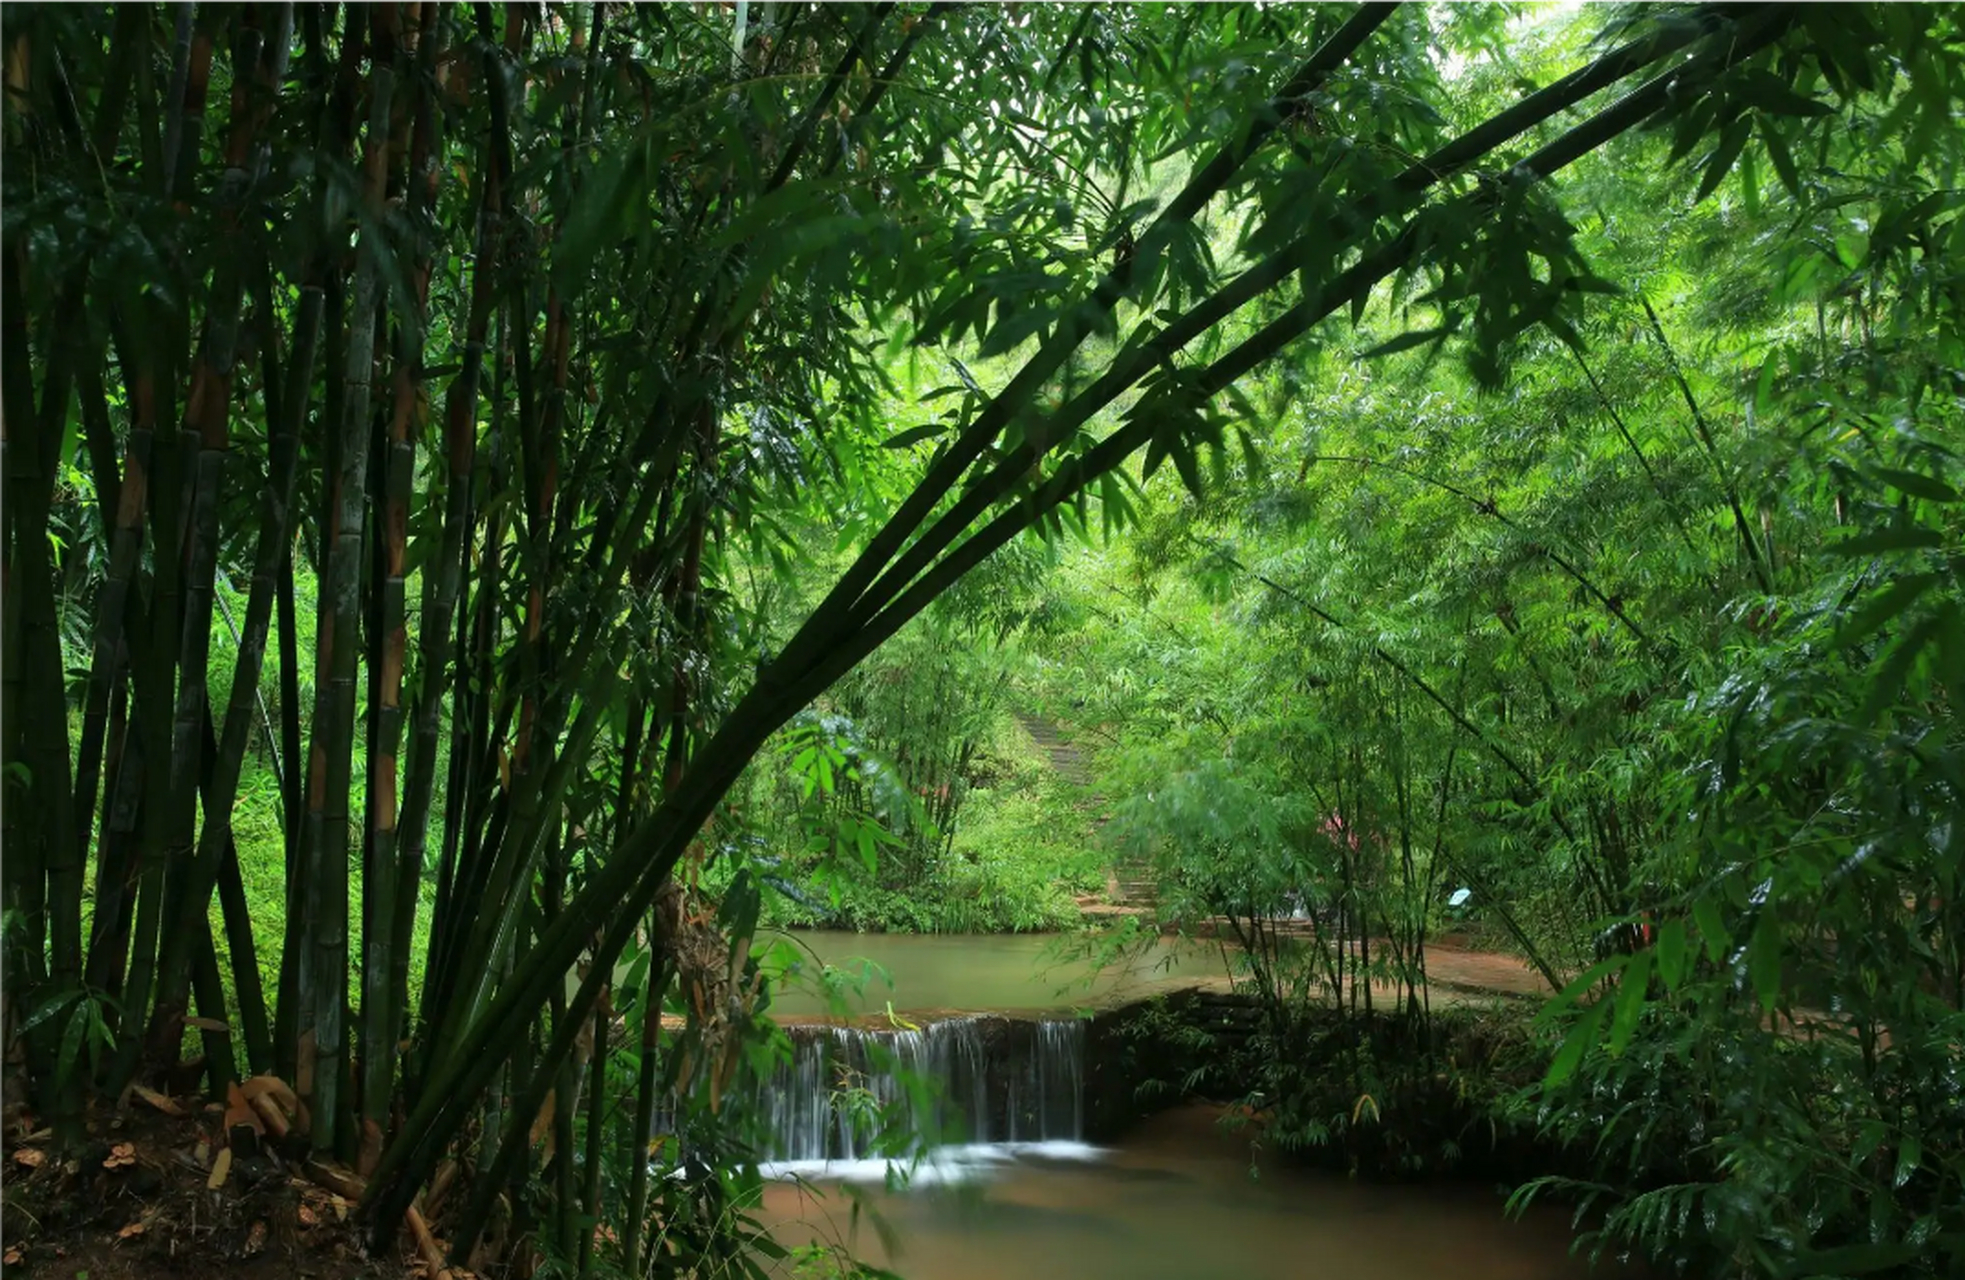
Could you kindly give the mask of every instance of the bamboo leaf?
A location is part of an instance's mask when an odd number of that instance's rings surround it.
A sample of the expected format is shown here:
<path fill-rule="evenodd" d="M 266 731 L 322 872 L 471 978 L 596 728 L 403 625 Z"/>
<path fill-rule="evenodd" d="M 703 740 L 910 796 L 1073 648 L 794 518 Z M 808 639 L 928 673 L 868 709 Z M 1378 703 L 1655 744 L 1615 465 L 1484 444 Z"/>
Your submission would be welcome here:
<path fill-rule="evenodd" d="M 1183 483 L 1190 493 L 1198 500 L 1203 497 L 1203 489 L 1194 449 L 1188 445 L 1186 441 L 1175 442 L 1168 452 Z"/>
<path fill-rule="evenodd" d="M 1686 924 L 1681 918 L 1665 921 L 1658 931 L 1656 950 L 1659 975 L 1667 990 L 1676 990 L 1684 976 L 1688 942 Z"/>
<path fill-rule="evenodd" d="M 1871 687 L 1857 718 L 1859 724 L 1870 725 L 1899 699 L 1914 664 L 1927 646 L 1938 636 L 1942 624 L 1940 615 L 1930 614 L 1922 618 L 1897 642 L 1874 675 Z"/>
<path fill-rule="evenodd" d="M 1762 142 L 1782 184 L 1793 198 L 1798 200 L 1802 198 L 1802 189 L 1798 171 L 1786 140 L 1769 118 L 1762 116 L 1757 122 Z"/>
<path fill-rule="evenodd" d="M 1436 327 L 1430 329 L 1410 331 L 1373 347 L 1362 353 L 1358 359 L 1367 360 L 1393 354 L 1431 343 L 1442 342 L 1449 331 L 1446 327 Z"/>
<path fill-rule="evenodd" d="M 1619 972 L 1630 960 L 1630 956 L 1620 953 L 1606 958 L 1584 970 L 1547 1003 L 1538 1014 L 1538 1021 L 1546 1021 L 1572 1005 L 1599 983 Z"/>
<path fill-rule="evenodd" d="M 1574 1074 L 1587 1051 L 1595 1044 L 1607 1006 L 1603 1001 L 1589 1008 L 1568 1033 L 1556 1053 L 1544 1078 L 1543 1085 L 1544 1089 L 1554 1089 Z"/>
<path fill-rule="evenodd" d="M 1708 164 L 1694 200 L 1695 204 L 1702 202 L 1713 193 L 1731 170 L 1752 131 L 1751 121 L 1743 116 L 1735 120 L 1727 126 Z"/>
<path fill-rule="evenodd" d="M 1961 500 L 1961 495 L 1949 484 L 1921 473 L 1902 469 L 1877 467 L 1873 471 L 1874 475 L 1909 495 L 1941 503 L 1955 503 Z"/>
<path fill-rule="evenodd" d="M 79 989 L 70 989 L 54 996 L 41 1006 L 20 1024 L 17 1034 L 24 1034 L 33 1030 L 51 1019 L 64 1008 L 83 996 L 83 991 Z"/>
<path fill-rule="evenodd" d="M 641 181 L 643 147 L 630 147 L 608 153 L 582 189 L 555 245 L 552 260 L 553 276 L 562 288 L 569 288 L 588 271 L 603 246 L 620 232 L 628 203 Z"/>
<path fill-rule="evenodd" d="M 1621 1056 L 1633 1037 L 1644 1007 L 1653 959 L 1651 950 L 1637 952 L 1620 977 L 1610 1035 L 1609 1050 L 1613 1056 Z"/>
<path fill-rule="evenodd" d="M 72 1080 L 74 1067 L 88 1032 L 88 1007 L 86 1003 L 77 1006 L 67 1020 L 60 1048 L 55 1079 L 64 1083 Z"/>
<path fill-rule="evenodd" d="M 949 429 L 946 423 L 932 422 L 899 432 L 883 441 L 883 447 L 890 449 L 903 449 L 920 442 L 938 437 Z"/>
<path fill-rule="evenodd" d="M 1894 1187 L 1901 1188 L 1905 1186 L 1916 1172 L 1922 1161 L 1922 1148 L 1920 1139 L 1913 1134 L 1906 1134 L 1901 1141 L 1892 1181 Z"/>
<path fill-rule="evenodd" d="M 1762 111 L 1775 115 L 1810 118 L 1833 114 L 1834 108 L 1828 103 L 1800 95 L 1770 72 L 1757 68 L 1749 71 L 1734 86 L 1731 92 L 1735 99 Z"/>
<path fill-rule="evenodd" d="M 1896 580 L 1885 590 L 1875 595 L 1848 618 L 1836 633 L 1836 644 L 1845 647 L 1855 645 L 1889 624 L 1913 605 L 1932 587 L 1942 581 L 1943 575 L 1935 571 L 1905 576 Z"/>
<path fill-rule="evenodd" d="M 1708 894 L 1696 899 L 1693 906 L 1694 921 L 1698 928 L 1703 945 L 1710 962 L 1718 963 L 1724 955 L 1731 942 L 1730 935 L 1724 927 L 1719 904 L 1716 898 Z"/>
<path fill-rule="evenodd" d="M 1826 548 L 1829 553 L 1849 556 L 1878 554 L 1892 551 L 1937 549 L 1943 547 L 1943 539 L 1936 531 L 1910 525 L 1898 525 L 1860 535 L 1829 544 Z"/>

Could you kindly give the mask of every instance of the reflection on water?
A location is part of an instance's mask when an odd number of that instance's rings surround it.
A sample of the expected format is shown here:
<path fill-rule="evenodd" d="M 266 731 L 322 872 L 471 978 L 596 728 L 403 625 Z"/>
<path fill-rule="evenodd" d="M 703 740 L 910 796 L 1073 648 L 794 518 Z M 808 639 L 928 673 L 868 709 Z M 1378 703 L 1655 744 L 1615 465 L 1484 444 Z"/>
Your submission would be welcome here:
<path fill-rule="evenodd" d="M 764 1215 L 787 1245 L 821 1241 L 849 1244 L 856 1256 L 916 1280 L 1020 1280 L 1024 1277 L 1069 1277 L 1079 1280 L 1195 1280 L 1207 1277 L 1290 1280 L 1568 1280 L 1635 1275 L 1570 1257 L 1566 1214 L 1555 1210 L 1510 1222 L 1497 1195 L 1475 1186 L 1378 1187 L 1300 1170 L 1264 1157 L 1252 1178 L 1249 1141 L 1218 1130 L 1214 1109 L 1193 1106 L 1164 1114 L 1115 1147 L 1098 1151 L 1078 1144 L 1044 1144 L 1023 1150 L 950 1148 L 904 1191 L 862 1190 L 893 1229 L 892 1250 L 864 1224 L 854 1233 L 850 1201 L 837 1186 L 781 1183 L 767 1188 Z M 877 1178 L 881 1169 L 832 1169 L 831 1173 Z"/>
<path fill-rule="evenodd" d="M 760 945 L 785 935 L 793 940 L 802 959 L 803 973 L 775 988 L 772 1009 L 774 1015 L 811 1016 L 828 1013 L 825 1000 L 812 989 L 814 972 L 821 963 L 845 968 L 863 959 L 886 971 L 886 979 L 877 975 L 847 1004 L 850 1013 L 879 1013 L 891 1002 L 896 1013 L 957 1009 L 1034 1014 L 1137 998 L 1160 991 L 1216 979 L 1227 972 L 1220 950 L 1212 945 L 1161 939 L 1146 953 L 1100 970 L 1088 956 L 1068 954 L 1073 941 L 1053 935 L 933 935 L 859 934 L 842 931 L 794 930 L 781 935 L 761 933 Z"/>

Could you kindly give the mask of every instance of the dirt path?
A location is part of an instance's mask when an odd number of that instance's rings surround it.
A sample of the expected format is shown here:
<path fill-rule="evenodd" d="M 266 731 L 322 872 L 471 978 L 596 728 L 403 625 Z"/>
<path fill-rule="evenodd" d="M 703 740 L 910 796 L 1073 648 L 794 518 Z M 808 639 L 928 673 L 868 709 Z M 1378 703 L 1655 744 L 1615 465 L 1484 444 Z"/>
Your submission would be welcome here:
<path fill-rule="evenodd" d="M 1048 758 L 1054 770 L 1067 782 L 1082 787 L 1090 785 L 1092 779 L 1089 767 L 1077 747 L 1065 739 L 1058 725 L 1048 719 L 1019 712 L 1015 718 Z"/>
<path fill-rule="evenodd" d="M 1151 918 L 1157 906 L 1157 886 L 1150 867 L 1139 859 L 1112 863 L 1106 868 L 1106 901 L 1080 900 L 1079 907 L 1087 918 L 1135 915 Z M 1065 737 L 1060 725 L 1044 717 L 1018 712 L 1016 718 L 1061 779 L 1077 788 L 1090 788 L 1095 780 L 1081 750 Z M 1086 807 L 1098 810 L 1093 825 L 1102 826 L 1109 817 L 1104 811 L 1108 800 L 1101 794 L 1086 796 Z"/>

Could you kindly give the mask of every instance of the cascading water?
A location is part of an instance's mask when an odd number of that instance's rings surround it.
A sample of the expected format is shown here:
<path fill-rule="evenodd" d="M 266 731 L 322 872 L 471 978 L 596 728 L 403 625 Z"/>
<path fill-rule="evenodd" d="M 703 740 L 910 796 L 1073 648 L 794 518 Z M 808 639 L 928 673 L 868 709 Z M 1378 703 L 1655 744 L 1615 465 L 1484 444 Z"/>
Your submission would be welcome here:
<path fill-rule="evenodd" d="M 915 1177 L 964 1177 L 985 1165 L 1028 1154 L 1083 1159 L 1093 1151 L 1082 1142 L 1085 1023 L 1075 1020 L 1030 1021 L 990 1016 L 971 1016 L 932 1022 L 918 1029 L 877 1030 L 837 1027 L 790 1027 L 793 1057 L 760 1082 L 751 1097 L 765 1132 L 766 1176 L 882 1177 L 896 1164 L 911 1168 Z"/>
<path fill-rule="evenodd" d="M 1058 1020 L 1035 1023 L 1034 1052 L 1022 1056 L 1021 1069 L 1010 1076 L 1008 1100 L 1008 1140 L 1015 1141 L 1081 1140 L 1083 1132 L 1083 1107 L 1084 1023 Z"/>

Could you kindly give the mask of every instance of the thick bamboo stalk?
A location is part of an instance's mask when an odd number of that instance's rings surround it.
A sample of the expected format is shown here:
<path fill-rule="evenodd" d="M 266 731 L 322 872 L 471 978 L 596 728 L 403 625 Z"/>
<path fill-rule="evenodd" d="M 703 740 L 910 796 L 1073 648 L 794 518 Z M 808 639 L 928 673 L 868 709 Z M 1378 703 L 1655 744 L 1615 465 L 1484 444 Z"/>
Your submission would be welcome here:
<path fill-rule="evenodd" d="M 140 1061 L 143 1029 L 156 971 L 158 934 L 164 914 L 166 851 L 176 802 L 171 791 L 175 784 L 172 752 L 173 676 L 180 637 L 176 624 L 180 575 L 177 549 L 181 495 L 178 441 L 155 433 L 155 423 L 165 408 L 159 382 L 144 363 L 137 363 L 132 394 L 132 435 L 149 434 L 156 463 L 150 497 L 152 564 L 146 636 L 132 644 L 131 679 L 145 764 L 134 915 L 116 1062 L 110 1083 L 117 1091 L 134 1076 Z M 148 351 L 139 345 L 137 361 L 147 363 Z M 195 774 L 183 782 L 187 788 L 195 787 Z"/>
<path fill-rule="evenodd" d="M 6 906 L 21 912 L 22 945 L 6 957 L 30 982 L 14 989 L 29 989 L 41 979 L 43 938 L 49 943 L 48 974 L 56 990 L 73 987 L 80 979 L 82 964 L 80 921 L 83 856 L 71 833 L 72 799 L 58 619 L 47 529 L 74 365 L 81 356 L 75 334 L 58 332 L 43 383 L 42 403 L 34 406 L 25 304 L 15 257 L 10 253 L 4 262 L 0 301 L 7 313 L 0 337 L 0 359 L 16 367 L 0 372 L 0 409 L 4 409 L 7 519 L 6 576 L 4 596 L 6 761 L 26 768 L 25 786 L 10 778 L 7 823 L 9 859 Z"/>
<path fill-rule="evenodd" d="M 456 844 L 455 854 L 445 856 L 454 871 L 445 877 L 432 922 L 423 1003 L 426 1021 L 433 1030 L 450 1009 L 466 942 L 476 913 L 468 906 L 481 900 L 482 884 L 491 871 L 483 837 L 491 802 L 491 790 L 499 775 L 497 756 L 507 727 L 503 717 L 494 725 L 491 713 L 494 635 L 500 625 L 494 601 L 502 583 L 501 545 L 506 522 L 495 514 L 489 523 L 479 562 L 479 585 L 474 602 L 473 637 L 469 666 L 459 663 L 458 681 L 461 692 L 475 685 L 458 720 L 466 740 L 461 745 L 462 778 L 456 803 L 461 819 L 445 839 Z M 498 468 L 493 464 L 494 488 Z"/>
<path fill-rule="evenodd" d="M 124 656 L 121 642 L 123 604 L 140 541 L 141 509 L 125 510 L 122 478 L 100 370 L 92 366 L 83 371 L 80 389 L 92 476 L 103 518 L 103 539 L 110 548 L 109 566 L 98 604 L 76 771 L 73 828 L 79 852 L 85 856 L 94 827 L 112 689 L 118 686 Z M 105 648 L 102 638 L 104 616 L 112 611 L 116 616 L 116 640 Z M 141 485 L 141 465 L 133 482 Z"/>
<path fill-rule="evenodd" d="M 98 850 L 95 909 L 85 973 L 87 985 L 119 999 L 126 970 L 139 852 L 135 834 L 138 822 L 138 808 L 144 789 L 141 735 L 130 733 L 128 681 L 118 680 L 113 696 L 107 747 L 108 782 L 103 799 Z"/>
<path fill-rule="evenodd" d="M 201 1029 L 201 1035 L 210 1097 L 215 1101 L 226 1097 L 226 1086 L 238 1079 L 219 965 L 208 919 L 198 922 L 192 952 L 193 985 L 199 1016 L 207 1021 L 226 1026 L 225 1030 Z"/>
<path fill-rule="evenodd" d="M 492 307 L 501 198 L 497 147 L 491 146 L 480 207 L 470 299 L 459 372 L 448 389 L 444 425 L 446 470 L 442 540 L 433 571 L 425 574 L 425 598 L 419 648 L 419 683 L 401 819 L 399 886 L 406 885 L 412 870 L 420 877 L 426 851 L 443 697 L 454 647 L 460 694 L 451 701 L 455 736 L 450 756 L 452 779 L 448 788 L 443 885 L 449 881 L 473 752 L 465 735 L 469 722 L 462 656 L 464 629 L 457 608 L 468 550 L 477 444 L 477 411 L 485 347 Z M 406 961 L 412 918 L 399 904 L 396 926 L 397 955 Z"/>
<path fill-rule="evenodd" d="M 389 150 L 390 109 L 395 83 L 396 9 L 385 3 L 371 12 L 370 118 L 364 148 L 364 206 L 368 221 L 361 230 L 342 381 L 345 389 L 337 456 L 324 533 L 328 546 L 317 628 L 317 684 L 309 769 L 320 785 L 309 787 L 307 829 L 314 915 L 306 945 L 315 954 L 304 998 L 310 1008 L 313 1026 L 302 1034 L 300 1078 L 311 1086 L 312 1144 L 317 1151 L 346 1147 L 336 1139 L 344 1102 L 340 1087 L 348 1064 L 343 1030 L 347 999 L 349 793 L 351 781 L 363 525 L 368 492 L 368 433 L 383 244 L 379 242 Z"/>
<path fill-rule="evenodd" d="M 184 536 L 194 472 L 185 464 L 197 454 L 198 431 L 210 409 L 207 400 L 195 395 L 177 432 L 153 437 L 154 480 L 150 507 L 154 569 L 149 642 L 134 649 L 133 675 L 145 736 L 146 776 L 141 873 L 119 1048 L 111 1085 L 118 1089 L 134 1075 L 140 1062 L 143 1030 L 157 972 L 157 942 L 163 922 L 169 915 L 165 878 L 174 835 L 187 840 L 195 818 L 196 736 L 177 733 L 176 674 L 183 642 Z M 180 10 L 171 90 L 165 104 L 165 132 L 152 190 L 179 203 L 188 198 L 202 148 L 212 49 L 226 14 L 214 5 L 193 17 L 189 5 Z M 157 327 L 129 324 L 121 352 L 124 368 L 134 370 L 133 410 L 154 422 L 175 417 L 173 390 L 182 337 L 172 311 L 159 308 Z M 153 167 L 146 163 L 145 179 L 152 179 Z M 174 739 L 186 752 L 173 751 Z"/>
<path fill-rule="evenodd" d="M 414 466 L 414 440 L 422 431 L 421 365 L 433 230 L 423 225 L 437 197 L 437 116 L 431 94 L 439 45 L 435 3 L 423 4 L 415 31 L 404 41 L 416 56 L 418 91 L 408 114 L 414 118 L 407 150 L 408 195 L 404 204 L 418 237 L 409 269 L 411 311 L 397 322 L 391 409 L 383 448 L 383 499 L 376 509 L 379 662 L 371 669 L 370 740 L 365 883 L 372 887 L 364 897 L 362 1151 L 361 1173 L 373 1168 L 367 1153 L 379 1150 L 391 1100 L 407 995 L 407 945 L 413 926 L 421 875 L 420 850 L 413 868 L 398 853 L 398 763 L 403 717 L 401 695 L 408 642 L 405 614 L 408 518 Z"/>
<path fill-rule="evenodd" d="M 322 784 L 309 763 L 303 782 L 299 648 L 293 559 L 299 539 L 289 539 L 281 563 L 279 583 L 283 755 L 289 763 L 285 784 L 287 898 L 274 1030 L 276 1063 L 283 1078 L 298 1082 L 303 1063 L 311 1076 L 312 1061 L 300 1050 L 312 1027 L 311 999 L 313 958 L 313 864 L 306 808 Z M 305 75 L 324 105 L 315 140 L 321 153 L 344 157 L 354 138 L 362 53 L 369 6 L 348 6 L 339 51 L 331 53 L 319 7 L 309 6 L 302 11 L 302 28 L 309 53 Z M 345 365 L 344 314 L 347 265 L 343 254 L 325 246 L 310 267 L 308 286 L 319 290 L 322 301 L 324 400 L 316 449 L 325 475 L 335 473 L 339 431 L 327 428 L 342 423 L 345 389 L 339 375 Z M 292 387 L 295 421 L 304 423 L 310 384 L 296 378 Z M 318 571 L 326 570 L 328 519 L 323 511 L 320 552 L 313 559 Z M 333 204 L 324 182 L 321 188 L 323 208 L 345 213 Z"/>
<path fill-rule="evenodd" d="M 510 819 L 494 849 L 491 871 L 482 896 L 473 898 L 477 917 L 469 934 L 460 971 L 463 986 L 433 1038 L 438 1047 L 448 1045 L 450 1029 L 465 1027 L 492 996 L 499 958 L 514 954 L 533 878 L 545 849 L 545 834 L 556 824 L 560 805 L 574 774 L 581 768 L 619 683 L 618 660 L 613 655 L 588 673 L 589 683 L 584 687 L 580 713 L 566 735 L 564 748 L 548 767 L 538 768 L 528 779 L 516 780 Z"/>
<path fill-rule="evenodd" d="M 603 1220 L 601 1169 L 604 1163 L 607 1102 L 605 1089 L 609 1049 L 609 1025 L 612 1015 L 612 1001 L 604 995 L 593 1013 L 593 1044 L 586 1095 L 588 1104 L 584 1181 L 579 1202 L 580 1213 L 586 1222 L 597 1224 Z M 578 1232 L 577 1249 L 579 1272 L 582 1277 L 592 1276 L 595 1230 L 591 1227 Z"/>
<path fill-rule="evenodd" d="M 626 1274 L 642 1275 L 641 1258 L 648 1209 L 651 1151 L 655 1111 L 660 1095 L 660 1039 L 661 1013 L 670 971 L 665 955 L 666 941 L 659 933 L 658 917 L 652 917 L 649 933 L 651 956 L 643 995 L 641 1053 L 638 1070 L 628 1206 L 622 1230 Z"/>
<path fill-rule="evenodd" d="M 174 802 L 170 878 L 176 894 L 166 896 L 174 926 L 165 934 L 158 997 L 149 1032 L 159 1047 L 174 1045 L 180 1029 L 191 959 L 185 948 L 194 941 L 193 921 L 204 919 L 216 873 L 217 857 L 192 855 L 196 827 L 195 792 L 184 784 L 203 757 L 203 722 L 209 715 L 207 683 L 219 536 L 219 500 L 223 473 L 230 451 L 229 412 L 245 280 L 242 208 L 255 165 L 256 108 L 252 96 L 268 79 L 261 65 L 262 37 L 245 11 L 235 48 L 231 117 L 220 206 L 220 235 L 231 251 L 221 257 L 198 356 L 194 363 L 184 436 L 196 435 L 195 478 L 172 756 Z M 265 629 L 261 626 L 259 652 L 244 654 L 230 694 L 234 704 L 244 707 L 248 732 Z M 221 782 L 217 808 L 228 814 L 238 775 L 234 761 L 229 786 Z"/>

